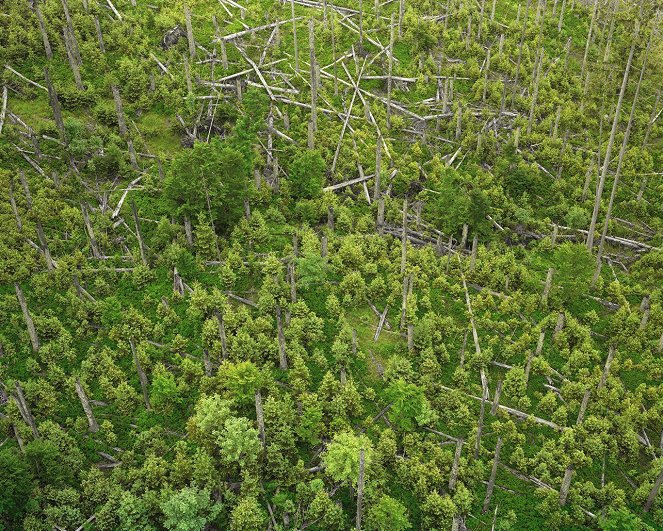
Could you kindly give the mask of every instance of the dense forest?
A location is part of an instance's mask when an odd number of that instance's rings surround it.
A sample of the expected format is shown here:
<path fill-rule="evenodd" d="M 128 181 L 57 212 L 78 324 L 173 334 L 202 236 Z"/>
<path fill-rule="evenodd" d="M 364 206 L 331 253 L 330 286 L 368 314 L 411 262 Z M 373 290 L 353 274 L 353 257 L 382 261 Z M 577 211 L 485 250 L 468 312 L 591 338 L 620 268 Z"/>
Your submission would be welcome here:
<path fill-rule="evenodd" d="M 658 0 L 126 0 L 2 0 L 0 9 L 0 530 L 408 530 L 663 529 L 663 118 L 663 44 Z"/>

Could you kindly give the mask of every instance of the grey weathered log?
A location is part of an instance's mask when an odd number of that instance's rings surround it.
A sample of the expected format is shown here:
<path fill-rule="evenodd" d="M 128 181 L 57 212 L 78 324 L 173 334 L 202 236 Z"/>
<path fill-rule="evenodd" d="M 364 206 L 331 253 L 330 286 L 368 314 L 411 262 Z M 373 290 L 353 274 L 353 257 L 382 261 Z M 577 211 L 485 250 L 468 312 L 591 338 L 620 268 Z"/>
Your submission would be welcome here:
<path fill-rule="evenodd" d="M 36 221 L 36 225 L 38 236 L 42 251 L 46 261 L 48 271 L 53 271 L 56 267 L 56 263 L 53 259 L 51 255 L 50 251 L 44 232 L 43 227 L 40 221 Z"/>
<path fill-rule="evenodd" d="M 131 201 L 130 206 L 131 204 L 132 213 L 134 220 L 135 228 L 136 232 L 136 236 L 138 240 L 141 258 L 142 261 L 145 266 L 148 266 L 147 253 L 146 247 L 144 243 L 140 226 L 139 218 L 136 205 L 134 201 Z"/>
<path fill-rule="evenodd" d="M 81 208 L 84 220 L 85 227 L 89 239 L 93 257 L 98 259 L 102 257 L 98 244 L 96 240 L 92 224 L 89 216 L 89 212 L 87 206 L 83 203 L 81 203 Z"/>
<path fill-rule="evenodd" d="M 117 86 L 113 84 L 111 87 L 115 108 L 119 130 L 121 136 L 126 137 L 128 133 L 122 102 L 119 90 Z"/>
<path fill-rule="evenodd" d="M 39 7 L 39 3 L 35 1 L 35 2 L 31 4 L 37 18 L 40 32 L 46 56 L 49 60 L 53 58 L 52 50 L 48 36 L 46 27 L 45 22 L 43 16 Z"/>
<path fill-rule="evenodd" d="M 51 81 L 50 75 L 48 67 L 44 67 L 44 75 L 47 86 L 47 90 L 49 95 L 49 103 L 53 112 L 56 125 L 60 134 L 61 141 L 67 144 L 67 140 L 61 108 L 57 93 Z"/>
<path fill-rule="evenodd" d="M 650 491 L 647 499 L 643 507 L 643 511 L 647 513 L 650 511 L 653 504 L 658 494 L 660 489 L 663 484 L 663 469 L 662 469 L 654 483 Z"/>
<path fill-rule="evenodd" d="M 138 375 L 145 404 L 147 410 L 152 410 L 149 398 L 148 387 L 149 383 L 146 375 L 140 363 L 134 341 L 133 339 L 129 339 L 129 342 L 133 357 L 133 358 Z"/>
<path fill-rule="evenodd" d="M 456 444 L 455 453 L 449 480 L 448 487 L 449 491 L 453 492 L 455 488 L 457 481 L 460 462 L 464 440 L 462 438 L 457 439 Z"/>
<path fill-rule="evenodd" d="M 590 251 L 593 249 L 596 226 L 604 187 L 611 159 L 612 151 L 620 119 L 622 106 L 628 83 L 631 66 L 640 30 L 640 20 L 644 3 L 641 3 L 640 10 L 635 26 L 634 34 L 623 77 L 616 108 L 614 114 L 611 132 L 604 157 L 603 164 L 596 193 L 593 211 L 588 232 L 587 243 L 587 247 Z"/>
<path fill-rule="evenodd" d="M 75 385 L 76 392 L 78 396 L 88 421 L 90 431 L 94 433 L 99 432 L 99 426 L 94 415 L 90 402 L 81 383 L 79 378 L 76 378 Z"/>
<path fill-rule="evenodd" d="M 189 53 L 190 58 L 194 58 L 196 54 L 196 47 L 194 38 L 193 33 L 191 18 L 191 13 L 189 8 L 186 4 L 184 7 L 185 21 L 187 38 Z"/>
<path fill-rule="evenodd" d="M 282 312 L 281 308 L 279 304 L 277 304 L 275 309 L 277 326 L 277 331 L 279 351 L 279 365 L 281 370 L 288 370 L 288 363 L 286 353 L 285 335 L 284 335 L 282 319 Z"/>
<path fill-rule="evenodd" d="M 554 272 L 554 268 L 549 268 L 547 274 L 544 288 L 541 300 L 542 307 L 547 304 L 549 295 L 551 289 L 553 276 Z M 557 225 L 554 226 L 557 228 Z"/>
<path fill-rule="evenodd" d="M 256 389 L 255 394 L 255 404 L 256 414 L 259 436 L 263 448 L 265 444 L 265 427 L 263 406 L 262 402 L 262 398 L 260 389 Z"/>
<path fill-rule="evenodd" d="M 15 393 L 12 398 L 14 398 L 21 416 L 31 429 L 35 439 L 39 439 L 40 435 L 34 417 L 31 412 L 28 404 L 25 398 L 23 390 L 19 382 L 15 381 Z"/>
<path fill-rule="evenodd" d="M 363 502 L 365 475 L 364 471 L 365 463 L 365 451 L 363 447 L 360 449 L 359 460 L 359 471 L 357 487 L 357 501 L 356 524 L 356 531 L 360 531 L 362 522 L 363 510 Z"/>
<path fill-rule="evenodd" d="M 500 435 L 497 440 L 491 472 L 487 487 L 486 495 L 485 496 L 482 509 L 482 513 L 485 513 L 488 509 L 494 488 L 497 471 L 499 464 L 500 454 L 503 441 L 502 437 Z"/>
<path fill-rule="evenodd" d="M 290 0 L 291 8 L 291 15 L 293 27 L 293 45 L 294 51 L 293 49 L 294 56 L 295 66 L 295 70 L 298 74 L 299 70 L 299 59 L 297 39 L 297 26 L 296 24 L 297 20 L 295 16 L 295 7 L 294 0 Z"/>
<path fill-rule="evenodd" d="M 40 344 L 36 329 L 27 305 L 27 301 L 19 284 L 15 283 L 14 285 L 17 298 L 19 302 L 31 342 L 33 350 L 36 352 L 39 350 Z"/>

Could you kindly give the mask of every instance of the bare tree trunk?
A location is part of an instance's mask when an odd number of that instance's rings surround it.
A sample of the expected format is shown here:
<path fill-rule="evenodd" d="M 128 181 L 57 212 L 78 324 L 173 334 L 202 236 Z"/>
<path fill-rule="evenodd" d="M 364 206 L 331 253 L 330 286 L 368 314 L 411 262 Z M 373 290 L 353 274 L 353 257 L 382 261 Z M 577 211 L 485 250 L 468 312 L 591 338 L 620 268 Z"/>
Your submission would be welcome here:
<path fill-rule="evenodd" d="M 57 267 L 51 255 L 50 250 L 47 243 L 41 222 L 37 220 L 36 225 L 39 241 L 46 260 L 48 270 L 52 271 Z"/>
<path fill-rule="evenodd" d="M 72 40 L 73 38 L 65 25 L 63 28 L 63 37 L 66 51 L 68 59 L 74 78 L 78 90 L 84 90 L 84 87 L 80 73 L 80 69 L 73 49 Z"/>
<path fill-rule="evenodd" d="M 497 440 L 494 456 L 492 468 L 490 477 L 488 482 L 486 495 L 483 504 L 482 513 L 485 513 L 488 509 L 494 488 L 496 476 L 498 468 L 501 449 L 503 443 L 503 439 L 500 435 Z"/>
<path fill-rule="evenodd" d="M 559 16 L 558 27 L 558 32 L 562 32 L 561 31 L 563 25 L 566 4 L 566 0 L 562 0 L 562 3 Z"/>
<path fill-rule="evenodd" d="M 400 270 L 401 276 L 405 274 L 406 265 L 407 257 L 407 223 L 408 201 L 406 197 L 403 202 L 402 234 L 401 241 L 401 257 Z"/>
<path fill-rule="evenodd" d="M 363 511 L 364 478 L 365 454 L 364 448 L 361 448 L 359 458 L 359 474 L 358 478 L 357 501 L 356 526 L 356 531 L 360 531 L 361 527 Z"/>
<path fill-rule="evenodd" d="M 640 330 L 644 330 L 648 322 L 650 314 L 650 298 L 648 295 L 643 298 L 640 309 L 643 313 L 640 324 Z"/>
<path fill-rule="evenodd" d="M 542 306 L 545 306 L 547 303 L 552 284 L 553 276 L 554 272 L 554 268 L 549 268 L 548 270 L 544 288 L 541 301 Z"/>
<path fill-rule="evenodd" d="M 601 271 L 603 252 L 604 248 L 615 198 L 619 183 L 624 158 L 630 137 L 630 134 L 635 115 L 640 90 L 646 68 L 648 55 L 652 40 L 650 36 L 647 47 L 644 53 L 644 58 L 634 96 L 627 126 L 624 135 L 618 158 L 618 163 L 616 168 L 609 202 L 599 244 L 596 267 L 592 281 L 592 286 L 594 286 L 598 280 Z"/>
<path fill-rule="evenodd" d="M 31 429 L 35 439 L 39 439 L 40 435 L 34 418 L 25 399 L 22 387 L 17 380 L 15 383 L 15 389 L 16 393 L 14 397 L 21 416 Z"/>
<path fill-rule="evenodd" d="M 310 58 L 310 72 L 311 94 L 311 115 L 310 126 L 311 130 L 309 135 L 308 148 L 313 150 L 314 146 L 314 139 L 313 134 L 317 129 L 317 91 L 318 87 L 316 58 L 315 51 L 315 35 L 314 22 L 313 18 L 310 18 L 308 23 Z"/>
<path fill-rule="evenodd" d="M 612 128 L 605 156 L 597 190 L 594 207 L 587 239 L 587 248 L 592 251 L 594 243 L 594 235 L 601 202 L 601 199 L 606 178 L 611 160 L 611 156 L 615 138 L 619 122 L 623 101 L 627 86 L 632 62 L 640 27 L 640 21 L 642 10 L 642 5 L 641 3 L 640 13 L 636 22 L 635 33 L 630 50 L 623 78 L 619 96 L 613 120 Z"/>
<path fill-rule="evenodd" d="M 564 327 L 565 323 L 565 316 L 564 312 L 559 312 L 557 322 L 554 331 L 553 336 L 554 340 Z"/>
<path fill-rule="evenodd" d="M 286 355 L 286 351 L 285 338 L 283 329 L 282 318 L 282 313 L 280 305 L 276 304 L 276 309 L 277 331 L 279 350 L 279 361 L 281 370 L 288 370 L 288 363 Z"/>
<path fill-rule="evenodd" d="M 611 365 L 614 358 L 615 353 L 615 349 L 614 345 L 610 345 L 609 350 L 606 361 L 604 366 L 604 370 L 602 374 L 601 379 L 597 388 L 602 389 L 606 385 Z"/>
<path fill-rule="evenodd" d="M 94 16 L 94 21 L 96 33 L 100 51 L 104 54 L 105 54 L 105 47 L 104 43 L 102 30 L 98 16 Z"/>
<path fill-rule="evenodd" d="M 474 453 L 474 459 L 478 459 L 481 443 L 481 439 L 483 428 L 484 421 L 485 409 L 486 398 L 485 393 L 482 393 L 482 397 L 481 401 L 480 412 L 478 423 L 476 438 Z"/>
<path fill-rule="evenodd" d="M 590 20 L 590 25 L 586 41 L 586 44 L 582 63 L 581 70 L 580 78 L 583 79 L 584 77 L 587 61 L 590 45 L 592 40 L 594 27 L 597 15 L 599 4 L 599 0 L 594 0 L 594 10 L 592 16 Z"/>
<path fill-rule="evenodd" d="M 14 191 L 14 181 L 12 176 L 10 176 L 9 183 L 9 193 L 10 203 L 16 222 L 19 232 L 21 232 L 23 227 L 21 218 L 18 209 L 15 198 Z"/>
<path fill-rule="evenodd" d="M 454 457 L 449 481 L 448 486 L 449 491 L 453 492 L 456 486 L 462 450 L 464 444 L 464 440 L 461 438 L 456 441 L 456 445 Z"/>
<path fill-rule="evenodd" d="M 491 415 L 495 416 L 497 413 L 501 394 L 503 385 L 503 380 L 499 380 L 497 384 L 493 401 L 491 409 Z"/>
<path fill-rule="evenodd" d="M 387 96 L 386 121 L 389 128 L 391 127 L 391 108 L 392 88 L 393 80 L 392 82 L 393 64 L 393 55 L 395 35 L 394 19 L 394 15 L 392 12 L 390 24 L 390 38 L 388 62 Z"/>
<path fill-rule="evenodd" d="M 129 341 L 134 361 L 139 378 L 140 383 L 145 404 L 147 410 L 152 410 L 149 398 L 148 387 L 148 380 L 146 375 L 144 371 L 141 366 L 137 353 L 133 339 L 130 339 Z"/>
<path fill-rule="evenodd" d="M 255 405 L 257 422 L 259 434 L 260 438 L 263 448 L 265 444 L 265 428 L 263 406 L 262 402 L 262 398 L 260 389 L 255 390 Z"/>
<path fill-rule="evenodd" d="M 404 14 L 404 8 L 405 0 L 399 0 L 399 9 L 398 30 L 398 35 L 400 39 L 402 36 L 402 30 Z"/>
<path fill-rule="evenodd" d="M 193 238 L 193 234 L 191 222 L 187 215 L 184 218 L 184 227 L 186 240 L 189 247 L 193 247 L 194 243 Z"/>
<path fill-rule="evenodd" d="M 653 486 L 643 507 L 644 512 L 648 513 L 650 511 L 653 504 L 663 483 L 663 468 L 657 478 Z"/>
<path fill-rule="evenodd" d="M 196 54 L 196 49 L 192 26 L 191 17 L 191 13 L 189 8 L 186 4 L 184 7 L 185 21 L 187 37 L 190 58 L 194 58 Z"/>
<path fill-rule="evenodd" d="M 376 154 L 375 171 L 374 186 L 373 201 L 377 201 L 380 199 L 381 191 L 380 187 L 381 185 L 381 171 L 382 149 L 382 138 L 380 134 L 378 134 L 376 144 Z"/>
<path fill-rule="evenodd" d="M 92 225 L 90 219 L 88 210 L 85 204 L 81 202 L 81 207 L 84 220 L 85 226 L 90 242 L 92 253 L 94 258 L 100 258 L 102 255 L 100 251 L 97 243 Z"/>
<path fill-rule="evenodd" d="M 559 498 L 559 502 L 560 506 L 565 506 L 567 499 L 573 475 L 574 469 L 570 464 L 565 471 L 560 490 Z"/>
<path fill-rule="evenodd" d="M 295 9 L 294 0 L 291 0 L 291 12 L 293 24 L 293 44 L 294 50 L 295 70 L 298 74 L 299 70 L 299 61 L 297 39 L 297 33 L 295 13 Z"/>
<path fill-rule="evenodd" d="M 24 294 L 19 284 L 15 283 L 14 285 L 16 294 L 23 314 L 24 319 L 30 338 L 33 350 L 36 352 L 39 350 L 40 344 L 34 323 L 30 314 Z"/>
<path fill-rule="evenodd" d="M 45 22 L 39 6 L 38 2 L 34 2 L 33 7 L 35 13 L 37 17 L 39 28 L 41 35 L 44 47 L 45 52 L 47 59 L 51 60 L 53 56 L 51 47 L 46 28 Z"/>
<path fill-rule="evenodd" d="M 122 102 L 119 90 L 116 85 L 111 85 L 111 88 L 113 96 L 120 135 L 123 137 L 126 137 L 128 133 Z"/>
<path fill-rule="evenodd" d="M 67 145 L 67 140 L 61 108 L 56 91 L 51 81 L 50 75 L 48 67 L 44 67 L 44 74 L 47 85 L 49 97 L 49 103 L 53 112 L 55 121 L 62 141 Z"/>
<path fill-rule="evenodd" d="M 90 431 L 94 433 L 99 432 L 99 426 L 94 415 L 93 411 L 87 396 L 81 384 L 80 379 L 77 378 L 75 384 L 75 389 L 83 408 L 89 424 Z"/>
<path fill-rule="evenodd" d="M 531 0 L 527 0 L 526 8 L 525 10 L 523 28 L 521 34 L 521 38 L 519 43 L 518 60 L 517 58 L 516 72 L 514 84 L 514 88 L 512 94 L 511 102 L 513 107 L 515 95 L 518 90 L 518 84 L 520 72 L 520 68 L 522 60 L 522 50 L 526 33 L 528 21 L 529 12 L 531 4 Z"/>
<path fill-rule="evenodd" d="M 473 237 L 471 253 L 470 264 L 469 269 L 470 271 L 474 270 L 474 269 L 476 262 L 477 253 L 478 247 L 478 235 L 475 233 Z"/>
<path fill-rule="evenodd" d="M 218 309 L 215 309 L 215 315 L 217 319 L 218 325 L 219 335 L 221 343 L 222 351 L 222 356 L 225 361 L 228 356 L 226 339 L 225 326 L 223 315 L 221 313 Z"/>
<path fill-rule="evenodd" d="M 141 231 L 137 209 L 134 201 L 132 199 L 131 203 L 131 207 L 135 225 L 136 234 L 139 244 L 140 253 L 142 262 L 145 266 L 148 266 L 147 254 Z"/>
<path fill-rule="evenodd" d="M 385 206 L 385 202 L 384 197 L 380 197 L 378 201 L 378 205 L 377 222 L 378 233 L 382 235 L 384 232 L 384 224 Z"/>

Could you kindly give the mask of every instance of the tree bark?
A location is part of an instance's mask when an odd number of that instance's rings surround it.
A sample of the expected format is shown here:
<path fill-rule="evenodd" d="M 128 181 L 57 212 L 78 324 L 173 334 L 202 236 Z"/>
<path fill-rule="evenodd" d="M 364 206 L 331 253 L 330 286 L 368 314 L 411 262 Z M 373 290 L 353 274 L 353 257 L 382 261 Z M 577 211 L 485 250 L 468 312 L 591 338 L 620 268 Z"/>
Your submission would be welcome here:
<path fill-rule="evenodd" d="M 636 22 L 635 32 L 629 54 L 623 78 L 619 96 L 613 120 L 612 128 L 606 152 L 604 157 L 602 169 L 598 187 L 596 193 L 594 208 L 589 228 L 587 240 L 587 248 L 592 251 L 594 243 L 594 234 L 601 203 L 601 199 L 606 178 L 611 160 L 611 156 L 625 94 L 627 86 L 632 62 L 640 27 L 640 19 L 642 11 L 642 5 L 641 3 L 640 13 Z"/>
<path fill-rule="evenodd" d="M 92 408 L 84 389 L 81 384 L 80 379 L 77 378 L 75 382 L 75 389 L 81 403 L 89 424 L 89 428 L 91 432 L 95 433 L 99 431 L 99 426 L 94 415 Z"/>
<path fill-rule="evenodd" d="M 146 266 L 148 266 L 147 254 L 146 249 L 142 235 L 140 227 L 139 219 L 138 215 L 137 208 L 134 201 L 132 199 L 131 203 L 132 214 L 134 219 L 136 234 L 138 240 L 140 252 L 142 263 Z"/>
<path fill-rule="evenodd" d="M 653 504 L 663 483 L 663 468 L 657 478 L 653 486 L 643 507 L 644 512 L 648 513 L 650 511 Z"/>
<path fill-rule="evenodd" d="M 284 370 L 288 370 L 288 363 L 286 353 L 285 337 L 284 334 L 282 320 L 282 311 L 280 305 L 276 304 L 276 309 L 277 331 L 279 350 L 279 359 L 280 369 Z"/>
<path fill-rule="evenodd" d="M 488 509 L 494 488 L 497 471 L 499 465 L 499 461 L 501 449 L 503 443 L 503 439 L 500 435 L 497 440 L 491 473 L 488 483 L 487 490 L 482 509 L 482 513 L 485 513 Z"/>
<path fill-rule="evenodd" d="M 454 457 L 449 481 L 448 486 L 449 491 L 454 491 L 457 481 L 460 462 L 464 440 L 461 438 L 456 441 L 456 445 Z"/>
<path fill-rule="evenodd" d="M 89 239 L 93 256 L 95 258 L 100 258 L 102 255 L 99 249 L 89 215 L 88 209 L 84 203 L 81 203 L 81 207 L 84 220 L 85 226 Z"/>
<path fill-rule="evenodd" d="M 262 398 L 260 389 L 255 390 L 255 405 L 257 422 L 259 434 L 260 438 L 263 448 L 265 444 L 265 432 L 264 413 L 263 409 Z"/>
<path fill-rule="evenodd" d="M 48 36 L 46 27 L 44 19 L 38 4 L 38 2 L 34 2 L 33 7 L 35 14 L 37 18 L 46 56 L 50 61 L 53 57 L 52 50 Z"/>
<path fill-rule="evenodd" d="M 19 302 L 30 338 L 33 350 L 33 351 L 38 352 L 40 345 L 38 335 L 28 308 L 26 300 L 22 290 L 19 284 L 15 283 L 14 285 L 16 294 Z"/>
<path fill-rule="evenodd" d="M 148 380 L 146 375 L 144 371 L 141 366 L 137 353 L 133 339 L 130 339 L 129 341 L 134 361 L 139 378 L 140 383 L 145 404 L 147 410 L 152 410 L 149 398 L 148 387 Z"/>
<path fill-rule="evenodd" d="M 15 381 L 15 389 L 16 393 L 14 397 L 21 416 L 31 429 L 35 439 L 39 439 L 40 435 L 34 418 L 30 410 L 24 395 L 23 390 L 19 382 Z"/>
<path fill-rule="evenodd" d="M 361 527 L 363 511 L 364 478 L 364 473 L 365 459 L 364 448 L 360 448 L 359 465 L 359 472 L 357 494 L 357 502 L 356 525 L 356 531 L 360 531 Z"/>
<path fill-rule="evenodd" d="M 190 58 L 194 58 L 196 54 L 195 40 L 194 39 L 191 18 L 191 13 L 189 8 L 186 4 L 184 7 L 186 29 L 188 45 Z"/>

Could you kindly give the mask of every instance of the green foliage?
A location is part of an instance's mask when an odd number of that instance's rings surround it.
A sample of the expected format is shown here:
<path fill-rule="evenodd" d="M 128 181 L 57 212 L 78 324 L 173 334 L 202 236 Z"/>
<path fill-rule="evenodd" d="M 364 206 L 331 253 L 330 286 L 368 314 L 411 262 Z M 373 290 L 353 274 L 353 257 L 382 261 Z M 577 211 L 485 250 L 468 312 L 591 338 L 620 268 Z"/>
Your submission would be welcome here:
<path fill-rule="evenodd" d="M 192 487 L 186 487 L 179 491 L 166 495 L 160 506 L 165 516 L 164 525 L 167 529 L 175 531 L 200 531 L 219 514 L 221 507 L 210 500 L 210 495 L 209 491 Z"/>

